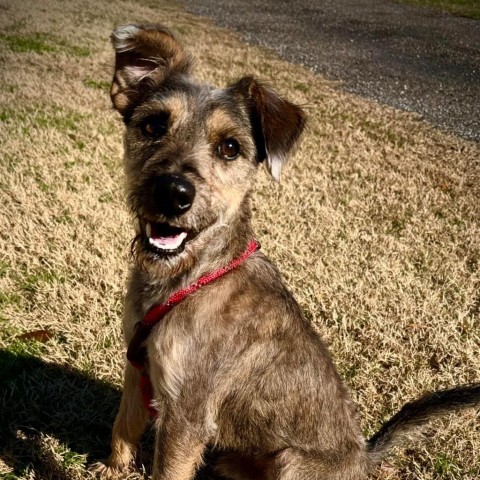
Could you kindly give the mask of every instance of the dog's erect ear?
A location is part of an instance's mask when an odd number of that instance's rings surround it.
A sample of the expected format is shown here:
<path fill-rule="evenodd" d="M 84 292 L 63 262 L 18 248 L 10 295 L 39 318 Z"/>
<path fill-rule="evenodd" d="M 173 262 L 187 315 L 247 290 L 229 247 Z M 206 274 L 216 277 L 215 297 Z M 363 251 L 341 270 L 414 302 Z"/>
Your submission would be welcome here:
<path fill-rule="evenodd" d="M 151 85 L 159 85 L 171 72 L 188 73 L 192 63 L 191 57 L 186 53 L 182 46 L 166 28 L 156 25 L 138 25 L 128 24 L 118 28 L 112 33 L 111 38 L 115 53 L 115 71 L 110 93 L 114 107 L 124 116 L 147 83 Z"/>
<path fill-rule="evenodd" d="M 244 77 L 231 87 L 233 91 L 242 95 L 246 101 L 249 111 L 253 134 L 257 152 L 257 160 L 260 162 L 265 160 L 267 168 L 274 179 L 279 181 L 283 166 L 288 156 L 295 146 L 304 128 L 306 118 L 302 109 L 279 96 L 274 90 L 251 77 Z"/>

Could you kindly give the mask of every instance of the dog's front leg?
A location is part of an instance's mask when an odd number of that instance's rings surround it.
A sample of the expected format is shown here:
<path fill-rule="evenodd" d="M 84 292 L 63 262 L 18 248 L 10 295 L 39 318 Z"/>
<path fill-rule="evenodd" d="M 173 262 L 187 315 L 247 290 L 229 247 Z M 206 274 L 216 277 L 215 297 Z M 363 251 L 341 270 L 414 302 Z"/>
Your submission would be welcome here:
<path fill-rule="evenodd" d="M 128 466 L 130 463 L 140 438 L 145 429 L 148 417 L 148 413 L 143 404 L 140 388 L 140 372 L 127 363 L 125 370 L 125 377 L 123 393 L 119 410 L 113 427 L 111 445 L 111 454 L 108 461 L 108 467 L 121 470 Z"/>
<path fill-rule="evenodd" d="M 119 410 L 116 417 L 112 431 L 111 450 L 111 454 L 105 464 L 99 463 L 92 466 L 91 470 L 99 475 L 103 478 L 113 478 L 117 477 L 119 473 L 129 467 L 141 435 L 145 429 L 148 417 L 148 413 L 143 404 L 140 389 L 140 373 L 127 362 L 125 370 L 125 375 L 124 388 Z"/>
<path fill-rule="evenodd" d="M 191 423 L 187 421 L 181 413 L 176 414 L 168 411 L 166 411 L 163 424 L 157 424 L 156 442 L 153 472 L 153 480 L 192 480 L 195 476 L 195 472 L 202 462 L 202 455 L 206 447 L 205 437 L 201 430 Z"/>

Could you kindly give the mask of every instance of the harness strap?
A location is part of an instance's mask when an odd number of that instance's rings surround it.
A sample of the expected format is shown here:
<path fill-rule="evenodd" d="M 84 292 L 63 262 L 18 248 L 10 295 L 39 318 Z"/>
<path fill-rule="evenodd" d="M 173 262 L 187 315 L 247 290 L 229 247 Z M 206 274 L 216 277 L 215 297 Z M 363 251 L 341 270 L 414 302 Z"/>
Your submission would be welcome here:
<path fill-rule="evenodd" d="M 152 406 L 153 392 L 153 388 L 146 368 L 148 361 L 146 348 L 143 344 L 154 326 L 164 318 L 173 308 L 187 297 L 198 290 L 203 286 L 212 282 L 223 276 L 239 266 L 256 251 L 260 248 L 260 244 L 255 240 L 251 240 L 248 244 L 247 249 L 237 258 L 233 260 L 227 265 L 219 269 L 202 276 L 198 280 L 187 287 L 174 292 L 164 303 L 155 305 L 150 309 L 142 320 L 136 324 L 134 334 L 128 346 L 127 353 L 127 359 L 133 366 L 141 372 L 140 387 L 142 397 L 145 408 L 149 411 L 150 415 L 155 418 L 158 415 L 156 409 Z"/>

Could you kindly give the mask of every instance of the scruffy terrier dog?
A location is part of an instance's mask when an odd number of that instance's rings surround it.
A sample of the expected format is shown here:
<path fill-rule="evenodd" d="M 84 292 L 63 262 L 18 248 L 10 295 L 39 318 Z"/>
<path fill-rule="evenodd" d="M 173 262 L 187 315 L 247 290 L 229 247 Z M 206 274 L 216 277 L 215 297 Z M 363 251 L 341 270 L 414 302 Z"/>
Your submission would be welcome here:
<path fill-rule="evenodd" d="M 438 413 L 480 403 L 480 383 L 428 395 L 407 405 L 370 440 L 363 439 L 355 408 L 322 340 L 312 329 L 272 263 L 259 251 L 251 228 L 249 199 L 252 181 L 259 164 L 264 162 L 272 176 L 278 179 L 286 157 L 290 154 L 303 130 L 305 119 L 302 110 L 250 76 L 220 90 L 196 82 L 190 77 L 191 59 L 170 32 L 161 26 L 125 25 L 111 34 L 116 56 L 111 99 L 125 121 L 125 166 L 129 206 L 136 220 L 136 236 L 133 246 L 136 263 L 131 272 L 125 307 L 124 332 L 128 350 L 123 397 L 113 429 L 110 458 L 93 469 L 110 478 L 128 467 L 150 414 L 155 417 L 156 443 L 152 477 L 157 480 L 193 480 L 207 447 L 219 453 L 216 471 L 228 479 L 285 480 L 356 480 L 364 478 L 394 445 L 400 444 L 410 430 Z"/>

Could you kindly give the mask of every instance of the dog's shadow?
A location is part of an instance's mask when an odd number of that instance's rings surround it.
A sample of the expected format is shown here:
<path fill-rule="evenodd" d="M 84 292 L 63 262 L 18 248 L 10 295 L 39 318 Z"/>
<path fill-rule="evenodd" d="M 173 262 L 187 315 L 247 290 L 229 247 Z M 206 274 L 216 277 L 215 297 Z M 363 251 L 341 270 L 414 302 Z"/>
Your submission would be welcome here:
<path fill-rule="evenodd" d="M 94 379 L 75 369 L 48 363 L 29 355 L 0 349 L 0 458 L 12 471 L 15 476 L 30 476 L 33 472 L 34 478 L 45 479 L 67 480 L 72 478 L 72 466 L 86 456 L 87 464 L 106 458 L 109 453 L 109 445 L 112 425 L 120 402 L 121 392 L 107 383 Z M 153 434 L 150 428 L 140 446 L 138 463 L 144 465 L 147 472 L 151 470 L 151 459 L 153 455 Z M 207 466 L 197 475 L 196 480 L 218 480 Z"/>

